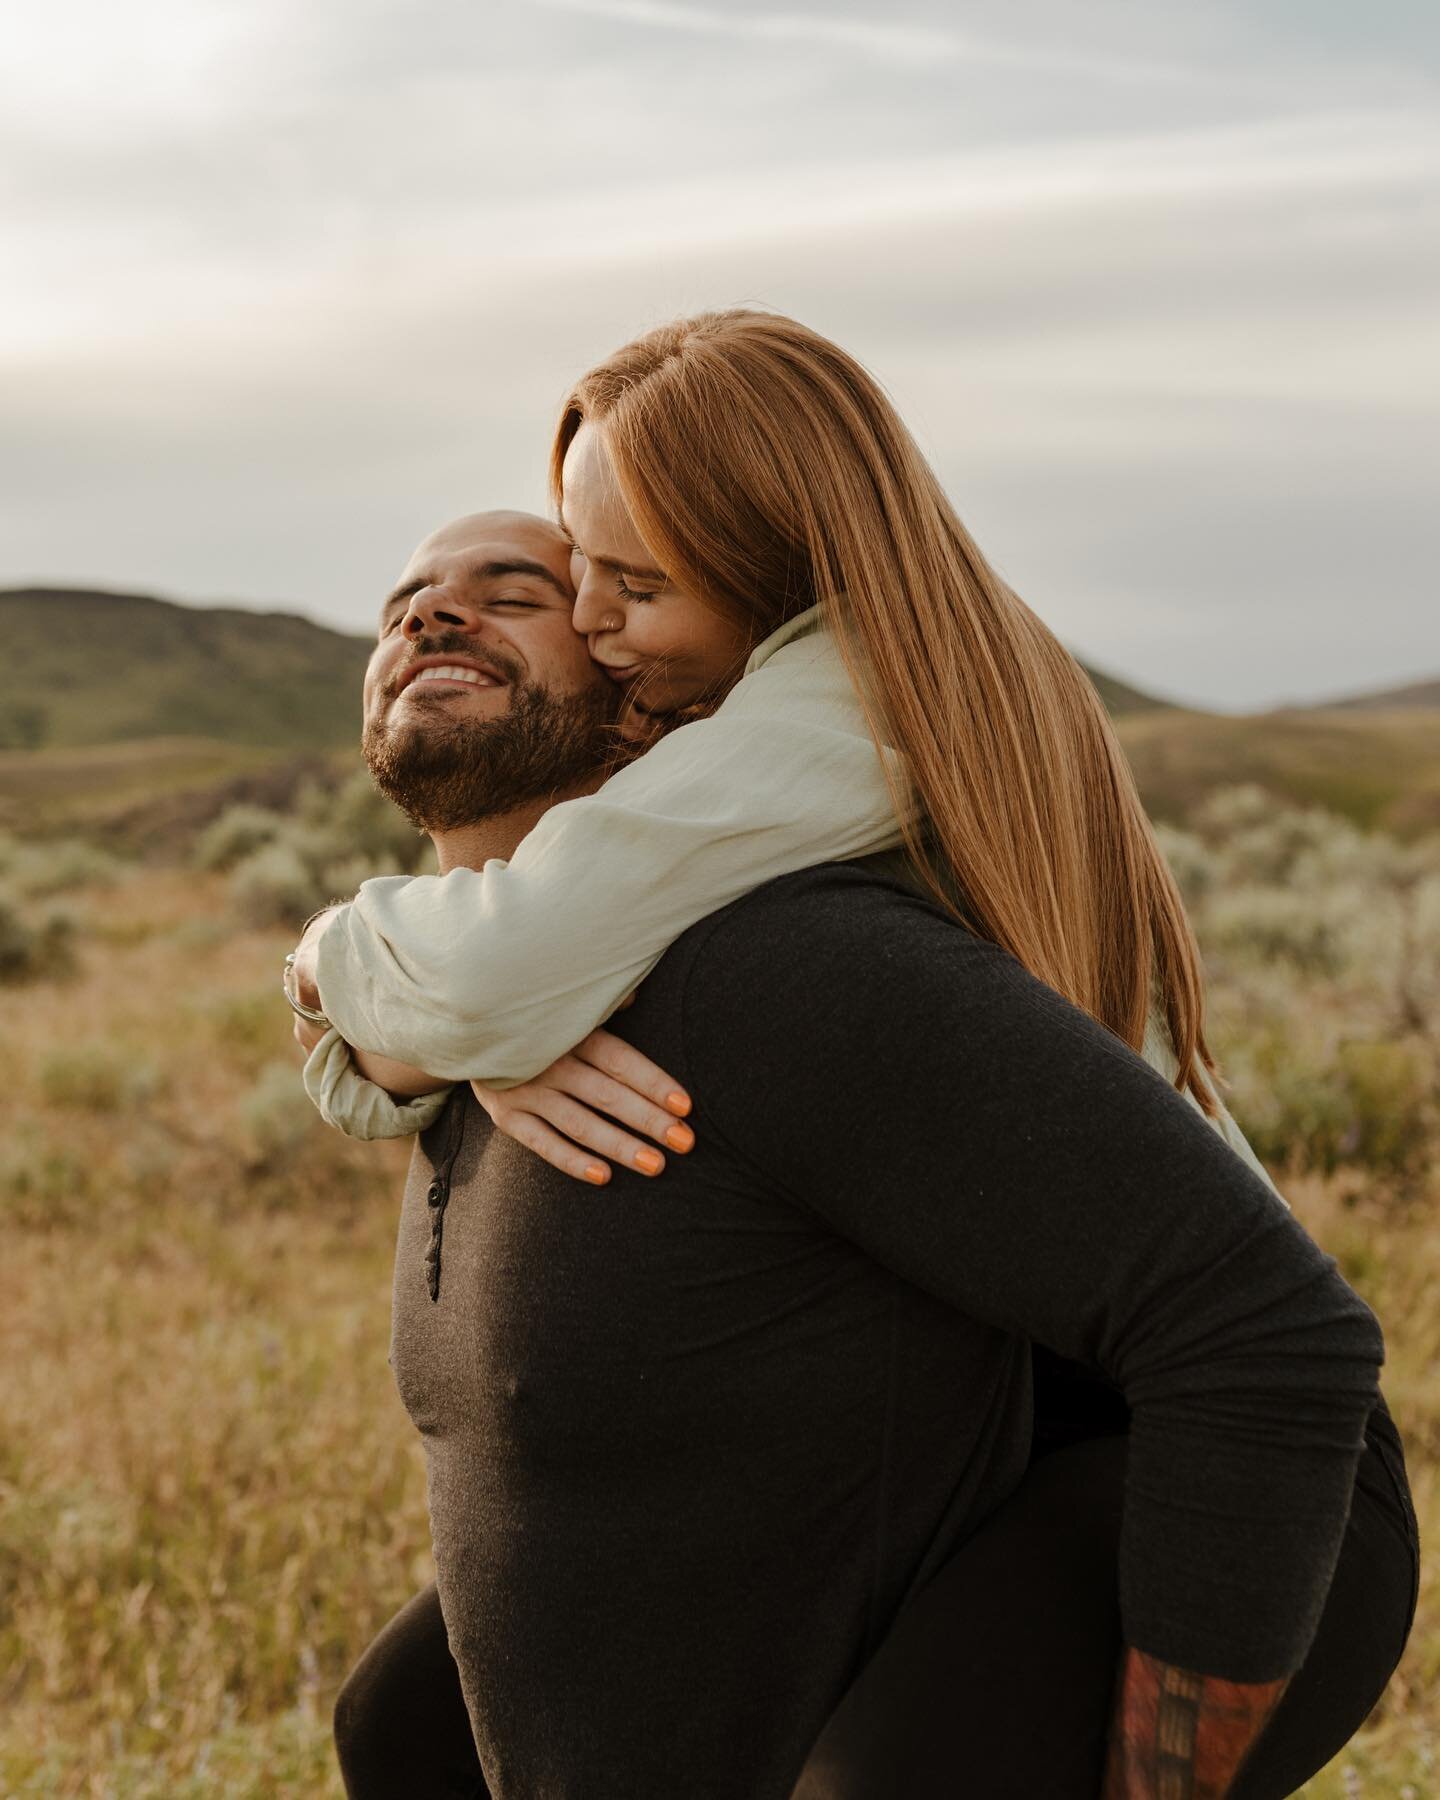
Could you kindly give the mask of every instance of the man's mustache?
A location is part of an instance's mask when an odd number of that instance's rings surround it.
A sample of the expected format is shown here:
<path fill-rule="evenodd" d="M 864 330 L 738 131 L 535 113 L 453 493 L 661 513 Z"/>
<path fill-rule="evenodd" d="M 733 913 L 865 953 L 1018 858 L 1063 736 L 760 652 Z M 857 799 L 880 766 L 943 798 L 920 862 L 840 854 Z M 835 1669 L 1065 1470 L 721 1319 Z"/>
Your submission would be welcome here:
<path fill-rule="evenodd" d="M 451 655 L 459 659 L 473 659 L 494 667 L 514 689 L 522 685 L 524 678 L 523 666 L 509 654 L 489 646 L 479 646 L 473 636 L 452 631 L 413 641 L 411 657 L 392 674 L 385 684 L 383 694 L 387 701 L 395 698 L 405 686 L 416 663 L 428 658 Z"/>

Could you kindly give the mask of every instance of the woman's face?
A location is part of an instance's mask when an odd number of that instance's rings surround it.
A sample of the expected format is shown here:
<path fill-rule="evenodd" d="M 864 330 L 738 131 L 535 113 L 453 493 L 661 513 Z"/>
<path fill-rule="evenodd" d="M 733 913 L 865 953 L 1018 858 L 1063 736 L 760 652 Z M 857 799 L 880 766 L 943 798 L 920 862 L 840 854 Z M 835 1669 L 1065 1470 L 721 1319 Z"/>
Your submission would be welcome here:
<path fill-rule="evenodd" d="M 591 655 L 610 677 L 625 686 L 640 728 L 650 716 L 676 712 L 735 680 L 752 645 L 749 633 L 671 581 L 637 531 L 617 485 L 600 429 L 585 421 L 571 443 L 563 464 L 561 525 L 573 544 L 572 577 L 578 590 L 572 622 L 587 638 Z"/>

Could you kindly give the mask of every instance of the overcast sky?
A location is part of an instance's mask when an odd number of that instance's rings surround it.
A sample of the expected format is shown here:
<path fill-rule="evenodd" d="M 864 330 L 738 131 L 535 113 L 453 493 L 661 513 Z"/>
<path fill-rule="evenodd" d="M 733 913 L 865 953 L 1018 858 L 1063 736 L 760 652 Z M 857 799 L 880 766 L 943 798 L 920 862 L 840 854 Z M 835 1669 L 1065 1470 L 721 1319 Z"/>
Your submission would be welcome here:
<path fill-rule="evenodd" d="M 296 610 L 361 631 L 417 538 L 451 514 L 491 504 L 543 507 L 543 458 L 560 396 L 585 365 L 653 322 L 706 306 L 758 301 L 793 313 L 856 352 L 892 391 L 988 556 L 1078 655 L 1164 694 L 1231 711 L 1440 674 L 1440 342 L 1440 10 L 1426 0 L 1007 0 L 1007 5 L 671 4 L 669 0 L 305 0 L 52 0 L 9 16 L 0 74 L 0 585 L 70 581 Z"/>

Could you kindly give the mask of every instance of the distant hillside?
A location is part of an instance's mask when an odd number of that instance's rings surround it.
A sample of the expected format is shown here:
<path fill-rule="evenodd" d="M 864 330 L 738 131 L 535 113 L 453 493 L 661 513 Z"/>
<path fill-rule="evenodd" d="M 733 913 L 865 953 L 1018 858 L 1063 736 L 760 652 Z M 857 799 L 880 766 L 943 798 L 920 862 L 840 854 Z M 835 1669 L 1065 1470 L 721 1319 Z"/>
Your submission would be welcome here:
<path fill-rule="evenodd" d="M 1148 694 L 1112 676 L 1105 674 L 1082 662 L 1082 666 L 1092 682 L 1111 716 L 1117 719 L 1131 714 L 1178 710 L 1175 704 Z"/>
<path fill-rule="evenodd" d="M 1383 828 L 1406 836 L 1440 827 L 1440 709 L 1385 710 L 1312 708 L 1279 710 L 1252 716 L 1217 715 L 1179 709 L 1118 718 L 1116 730 L 1130 761 L 1145 807 L 1152 817 L 1178 823 L 1215 787 L 1251 781 L 1296 804 L 1324 806 L 1368 828 Z"/>
<path fill-rule="evenodd" d="M 355 744 L 360 728 L 360 682 L 371 644 L 290 614 L 192 608 L 145 596 L 35 588 L 0 592 L 0 750 L 61 749 L 164 737 L 196 738 L 281 751 L 315 751 Z"/>
<path fill-rule="evenodd" d="M 354 745 L 358 740 L 360 682 L 371 644 L 291 614 L 195 608 L 145 596 L 46 588 L 0 591 L 0 640 L 7 648 L 0 666 L 0 750 L 67 749 L 130 741 L 180 737 L 259 747 L 272 751 L 312 751 Z M 1169 705 L 1099 671 L 1087 670 L 1113 716 L 1168 709 Z"/>
<path fill-rule="evenodd" d="M 27 837 L 62 837 L 78 833 L 100 839 L 113 849 L 163 860 L 229 805 L 244 802 L 287 810 L 302 785 L 331 786 L 361 764 L 359 750 L 282 752 L 214 740 L 176 737 L 31 751 L 0 751 L 0 838 L 9 831 Z"/>
<path fill-rule="evenodd" d="M 1346 710 L 1384 711 L 1440 709 L 1440 677 L 1414 684 L 1352 695 L 1320 703 L 1325 711 Z"/>
<path fill-rule="evenodd" d="M 237 799 L 283 807 L 303 783 L 332 780 L 359 763 L 359 690 L 370 643 L 291 615 L 196 609 L 148 597 L 40 588 L 0 593 L 0 829 L 32 834 L 94 833 L 122 848 L 163 857 Z M 1245 717 L 1207 713 L 1163 701 L 1094 669 L 1086 668 L 1115 721 L 1150 815 L 1178 822 L 1216 786 L 1251 780 L 1296 803 L 1324 805 L 1364 824 L 1410 833 L 1440 827 L 1440 681 L 1321 707 L 1293 707 Z"/>

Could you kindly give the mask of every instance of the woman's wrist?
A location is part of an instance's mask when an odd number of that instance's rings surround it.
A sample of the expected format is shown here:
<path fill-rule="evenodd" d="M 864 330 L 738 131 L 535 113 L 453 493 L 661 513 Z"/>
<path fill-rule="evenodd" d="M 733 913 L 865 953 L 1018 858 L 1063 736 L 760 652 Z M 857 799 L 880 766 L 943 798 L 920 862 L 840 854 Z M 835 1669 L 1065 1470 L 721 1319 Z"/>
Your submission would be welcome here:
<path fill-rule="evenodd" d="M 317 910 L 304 922 L 296 948 L 285 956 L 282 977 L 282 986 L 286 1000 L 299 1018 L 323 1031 L 331 1027 L 319 994 L 317 977 L 318 943 L 332 914 L 349 902 L 336 900 Z"/>

